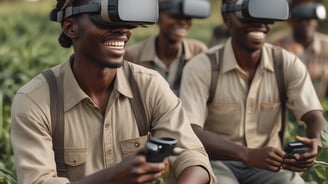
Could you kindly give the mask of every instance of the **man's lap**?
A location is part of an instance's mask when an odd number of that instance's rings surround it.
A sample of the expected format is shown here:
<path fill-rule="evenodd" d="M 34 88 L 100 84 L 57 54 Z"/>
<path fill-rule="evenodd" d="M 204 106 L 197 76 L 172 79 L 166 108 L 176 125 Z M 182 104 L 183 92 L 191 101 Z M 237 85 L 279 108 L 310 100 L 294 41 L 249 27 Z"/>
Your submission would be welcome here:
<path fill-rule="evenodd" d="M 283 170 L 277 172 L 272 172 L 262 169 L 252 168 L 240 162 L 232 161 L 211 161 L 212 167 L 217 178 L 218 183 L 223 184 L 264 184 L 262 183 L 269 184 L 304 184 L 304 181 L 299 174 L 291 171 Z"/>

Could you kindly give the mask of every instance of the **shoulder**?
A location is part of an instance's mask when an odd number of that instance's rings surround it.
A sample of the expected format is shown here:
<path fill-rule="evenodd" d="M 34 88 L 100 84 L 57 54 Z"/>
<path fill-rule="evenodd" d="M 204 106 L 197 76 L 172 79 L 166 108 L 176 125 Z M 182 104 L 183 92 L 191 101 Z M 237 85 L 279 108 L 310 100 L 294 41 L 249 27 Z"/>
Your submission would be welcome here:
<path fill-rule="evenodd" d="M 209 55 L 214 54 L 216 55 L 216 62 L 217 60 L 217 52 L 218 54 L 220 47 L 221 49 L 223 45 L 218 45 L 210 48 L 206 51 L 196 55 L 185 65 L 184 69 L 184 73 L 189 73 L 192 75 L 207 75 L 209 72 L 210 74 L 211 66 L 211 61 Z"/>
<path fill-rule="evenodd" d="M 328 42 L 328 34 L 325 34 L 320 32 L 316 32 L 315 35 L 317 37 L 321 40 L 325 42 Z"/>
<path fill-rule="evenodd" d="M 317 32 L 315 34 L 315 39 L 317 39 L 320 43 L 321 47 L 319 47 L 323 50 L 320 52 L 324 53 L 328 53 L 328 35 L 323 33 Z"/>
<path fill-rule="evenodd" d="M 282 54 L 284 62 L 291 62 L 297 60 L 298 57 L 293 53 L 289 51 L 282 47 L 268 43 L 265 43 L 264 48 L 268 52 L 265 52 L 272 55 L 273 51 L 275 50 L 276 52 L 280 52 Z"/>
<path fill-rule="evenodd" d="M 196 39 L 189 38 L 184 40 L 185 46 L 187 47 L 186 49 L 190 50 L 190 52 L 194 54 L 194 55 L 201 52 L 206 51 L 208 48 L 206 44 L 201 41 Z"/>
<path fill-rule="evenodd" d="M 42 73 L 40 73 L 29 81 L 29 82 L 24 85 L 17 91 L 16 95 L 18 94 L 23 95 L 32 99 L 34 99 L 39 102 L 49 97 L 48 92 L 49 94 L 49 87 L 47 82 Z M 62 70 L 64 64 L 61 64 L 50 69 L 48 70 L 52 70 L 55 74 L 56 77 L 59 77 L 58 76 Z"/>
<path fill-rule="evenodd" d="M 131 73 L 135 79 L 137 81 L 143 85 L 150 85 L 151 83 L 155 83 L 162 80 L 162 78 L 160 74 L 156 71 L 148 68 L 141 65 L 130 62 L 128 62 L 131 69 Z"/>
<path fill-rule="evenodd" d="M 130 45 L 126 48 L 126 51 L 132 51 L 141 49 L 143 46 L 144 45 L 148 42 L 149 42 L 150 37 L 149 39 L 148 37 L 148 39 L 140 41 Z"/>
<path fill-rule="evenodd" d="M 50 97 L 48 84 L 46 80 L 41 73 L 40 73 L 19 89 L 15 95 L 13 101 L 11 109 L 11 113 L 13 117 L 16 116 L 30 116 L 34 118 L 37 118 L 49 115 Z M 56 76 L 60 73 L 61 68 L 61 65 L 51 68 L 54 72 Z"/>
<path fill-rule="evenodd" d="M 131 74 L 136 82 L 140 91 L 142 98 L 145 99 L 145 103 L 150 103 L 150 101 L 155 102 L 152 100 L 164 99 L 169 100 L 175 99 L 176 101 L 176 97 L 172 90 L 170 89 L 169 85 L 165 79 L 156 71 L 145 67 L 144 66 L 128 62 L 131 69 Z"/>
<path fill-rule="evenodd" d="M 151 37 L 141 41 L 130 45 L 126 48 L 124 58 L 125 60 L 130 61 L 136 63 L 143 57 L 145 57 L 153 54 L 155 45 L 155 37 Z"/>

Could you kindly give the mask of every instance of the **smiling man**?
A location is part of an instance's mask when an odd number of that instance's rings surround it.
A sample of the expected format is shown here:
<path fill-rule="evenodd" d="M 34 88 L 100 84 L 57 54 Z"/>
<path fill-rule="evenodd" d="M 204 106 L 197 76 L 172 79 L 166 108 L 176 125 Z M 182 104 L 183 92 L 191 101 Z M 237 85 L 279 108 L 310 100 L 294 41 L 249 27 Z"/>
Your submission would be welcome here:
<path fill-rule="evenodd" d="M 288 3 L 284 0 L 247 0 L 243 1 L 229 0 L 223 0 L 222 11 L 223 19 L 230 32 L 231 36 L 225 44 L 212 47 L 206 53 L 196 56 L 187 63 L 184 69 L 181 84 L 180 95 L 184 108 L 189 116 L 194 130 L 203 143 L 211 160 L 212 166 L 217 177 L 218 183 L 229 184 L 300 184 L 305 182 L 297 172 L 305 171 L 311 167 L 317 154 L 317 146 L 320 141 L 320 130 L 327 130 L 327 123 L 323 116 L 321 106 L 306 68 L 302 62 L 293 54 L 267 43 L 266 38 L 274 21 L 280 21 L 288 19 Z M 292 158 L 287 157 L 285 152 L 282 148 L 282 138 L 280 132 L 284 126 L 282 122 L 282 104 L 286 105 L 295 115 L 300 122 L 304 122 L 307 127 L 307 137 L 296 137 L 297 140 L 310 147 L 310 151 L 303 154 L 294 154 Z M 287 102 L 280 100 L 280 94 L 286 94 Z M 281 80 L 277 80 L 276 76 L 284 76 Z M 275 67 L 280 63 L 283 67 Z M 285 85 L 285 90 L 279 84 Z"/>
<path fill-rule="evenodd" d="M 94 184 L 113 183 L 124 184 L 159 183 L 165 171 L 166 161 L 155 163 L 147 162 L 143 149 L 146 141 L 149 137 L 171 137 L 177 140 L 177 146 L 182 148 L 180 154 L 170 158 L 170 168 L 173 183 L 203 184 L 216 183 L 206 152 L 200 141 L 194 133 L 187 117 L 182 108 L 180 100 L 173 93 L 165 81 L 158 73 L 138 65 L 132 64 L 123 60 L 126 45 L 131 35 L 130 29 L 142 25 L 155 23 L 157 19 L 157 1 L 151 0 L 125 1 L 97 0 L 93 1 L 83 0 L 66 1 L 58 0 L 56 8 L 51 12 L 51 19 L 61 23 L 62 32 L 59 38 L 59 43 L 66 48 L 73 47 L 74 52 L 68 61 L 53 68 L 37 76 L 19 90 L 15 96 L 12 106 L 12 118 L 11 137 L 14 153 L 15 164 L 17 171 L 18 183 L 31 184 L 41 183 L 46 184 L 65 184 L 69 183 Z M 140 114 L 134 111 L 144 109 L 145 121 L 139 121 Z M 135 108 L 133 101 L 140 99 L 142 107 Z M 118 11 L 106 8 L 118 7 Z"/>
<path fill-rule="evenodd" d="M 180 84 L 183 67 L 193 56 L 207 50 L 207 46 L 202 42 L 196 39 L 186 38 L 192 25 L 192 20 L 196 18 L 207 18 L 210 14 L 210 3 L 206 0 L 190 0 L 186 1 L 180 0 L 159 0 L 159 18 L 157 22 L 157 25 L 159 29 L 159 33 L 155 36 L 149 38 L 128 47 L 126 52 L 125 59 L 132 62 L 139 64 L 158 71 L 167 81 L 175 94 L 179 95 Z"/>

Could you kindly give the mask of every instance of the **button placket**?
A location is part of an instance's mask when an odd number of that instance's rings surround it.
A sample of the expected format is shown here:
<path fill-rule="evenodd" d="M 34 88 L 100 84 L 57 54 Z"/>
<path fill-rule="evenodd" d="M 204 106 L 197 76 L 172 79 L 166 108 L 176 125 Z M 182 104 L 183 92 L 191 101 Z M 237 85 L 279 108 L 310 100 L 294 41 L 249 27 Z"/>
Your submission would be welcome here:
<path fill-rule="evenodd" d="M 108 166 L 112 164 L 114 159 L 113 160 L 112 144 L 111 140 L 112 134 L 111 126 L 109 121 L 105 121 L 103 127 L 104 125 L 103 132 L 103 139 L 104 145 L 105 165 Z"/>

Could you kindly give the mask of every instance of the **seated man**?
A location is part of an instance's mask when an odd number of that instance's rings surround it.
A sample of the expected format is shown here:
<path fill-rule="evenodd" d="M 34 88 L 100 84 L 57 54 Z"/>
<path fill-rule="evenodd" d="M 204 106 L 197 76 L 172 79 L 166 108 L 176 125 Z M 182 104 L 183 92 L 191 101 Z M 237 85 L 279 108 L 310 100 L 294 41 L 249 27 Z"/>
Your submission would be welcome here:
<path fill-rule="evenodd" d="M 217 177 L 218 183 L 231 184 L 300 184 L 305 183 L 298 173 L 305 171 L 312 166 L 317 154 L 317 146 L 320 142 L 320 136 L 321 130 L 327 130 L 327 123 L 322 113 L 323 109 L 316 94 L 305 66 L 295 55 L 265 42 L 266 37 L 270 30 L 270 26 L 275 21 L 287 20 L 288 16 L 288 3 L 284 0 L 261 0 L 256 3 L 252 0 L 247 1 L 223 0 L 222 16 L 225 23 L 229 29 L 231 36 L 225 44 L 212 47 L 205 53 L 196 56 L 186 64 L 182 78 L 180 95 L 184 108 L 189 116 L 194 130 L 204 145 L 211 160 L 213 169 Z M 296 137 L 296 140 L 309 147 L 310 151 L 303 154 L 293 154 L 292 158 L 287 157 L 287 153 L 282 148 L 282 137 L 280 132 L 284 126 L 285 119 L 283 115 L 287 107 L 292 111 L 300 122 L 304 122 L 307 126 L 307 137 Z M 237 7 L 247 7 L 247 5 L 258 6 L 243 11 L 251 11 L 251 14 L 241 13 Z M 265 10 L 260 12 L 253 12 L 261 8 Z M 241 6 L 235 3 L 246 3 Z M 282 94 L 287 96 L 281 99 Z"/>
<path fill-rule="evenodd" d="M 165 78 L 176 95 L 179 95 L 180 84 L 183 67 L 193 56 L 206 50 L 207 50 L 207 46 L 199 40 L 188 38 L 186 38 L 192 25 L 192 20 L 195 18 L 207 18 L 210 14 L 210 5 L 208 1 L 190 0 L 186 1 L 178 0 L 159 0 L 159 17 L 157 24 L 159 31 L 157 35 L 132 45 L 127 48 L 125 56 L 126 60 L 148 67 L 157 71 Z M 190 9 L 184 8 L 181 7 L 190 7 Z M 197 9 L 196 13 L 192 8 Z"/>
<path fill-rule="evenodd" d="M 132 1 L 121 1 L 117 11 L 106 6 L 111 0 L 92 1 L 88 0 L 58 0 L 56 8 L 51 12 L 51 19 L 61 23 L 62 31 L 59 40 L 60 44 L 66 48 L 73 46 L 73 54 L 68 61 L 53 68 L 42 75 L 38 75 L 16 93 L 12 106 L 12 119 L 11 136 L 18 181 L 18 183 L 31 184 L 39 183 L 48 184 L 63 184 L 72 183 L 80 184 L 125 183 L 129 184 L 140 183 L 157 183 L 165 171 L 165 161 L 147 162 L 143 148 L 149 136 L 156 137 L 171 137 L 178 141 L 177 146 L 182 147 L 182 152 L 170 160 L 172 175 L 175 183 L 202 184 L 215 183 L 215 179 L 206 153 L 200 141 L 194 133 L 178 99 L 171 90 L 164 79 L 156 72 L 123 60 L 126 45 L 131 35 L 130 29 L 141 25 L 154 23 L 157 19 L 157 1 L 149 0 L 139 0 L 136 9 L 130 9 Z M 144 117 L 134 111 L 144 109 Z M 116 13 L 123 16 L 125 20 L 119 20 Z M 133 106 L 137 100 L 141 101 L 137 107 Z M 59 95 L 55 99 L 50 93 Z M 138 121 L 140 117 L 146 121 Z M 52 108 L 56 103 L 58 108 Z M 56 109 L 57 114 L 53 114 Z"/>

